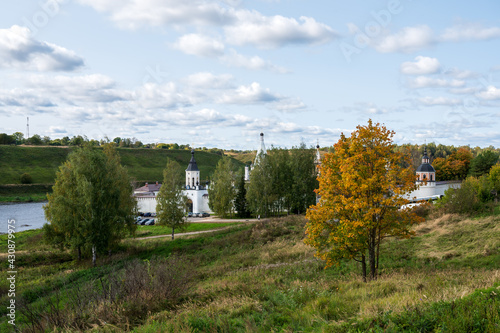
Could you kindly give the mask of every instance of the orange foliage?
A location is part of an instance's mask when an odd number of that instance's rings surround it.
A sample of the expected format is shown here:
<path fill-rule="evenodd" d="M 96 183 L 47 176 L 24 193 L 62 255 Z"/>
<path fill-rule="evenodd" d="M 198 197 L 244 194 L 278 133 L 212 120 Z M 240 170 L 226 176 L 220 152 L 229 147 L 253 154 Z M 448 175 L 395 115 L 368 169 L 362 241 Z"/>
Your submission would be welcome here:
<path fill-rule="evenodd" d="M 365 258 L 368 258 L 372 278 L 375 278 L 378 265 L 379 243 L 388 236 L 411 237 L 410 226 L 422 220 L 409 210 L 399 210 L 400 207 L 408 202 L 402 195 L 416 188 L 416 176 L 412 169 L 402 166 L 411 164 L 408 155 L 395 151 L 392 139 L 394 133 L 378 123 L 374 125 L 370 119 L 367 126 L 360 126 L 348 137 L 342 134 L 339 140 L 334 146 L 334 153 L 325 154 L 320 167 L 319 186 L 317 192 L 321 197 L 318 203 L 308 209 L 305 243 L 317 249 L 316 256 L 324 260 L 328 268 L 343 259 L 353 259 L 362 263 L 364 277 L 366 278 L 366 266 Z"/>

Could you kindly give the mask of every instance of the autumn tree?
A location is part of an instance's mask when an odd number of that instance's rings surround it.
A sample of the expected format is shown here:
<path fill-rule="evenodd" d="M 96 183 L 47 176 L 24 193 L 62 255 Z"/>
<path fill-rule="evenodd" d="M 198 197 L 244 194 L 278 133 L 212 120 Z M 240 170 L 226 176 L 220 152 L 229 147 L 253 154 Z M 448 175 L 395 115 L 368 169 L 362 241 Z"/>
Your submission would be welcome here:
<path fill-rule="evenodd" d="M 174 233 L 175 229 L 183 231 L 187 226 L 185 212 L 187 201 L 187 197 L 182 193 L 183 181 L 184 183 L 183 171 L 179 163 L 169 159 L 163 172 L 163 182 L 157 197 L 157 205 L 156 209 L 157 217 L 157 223 L 160 225 L 164 225 L 172 228 L 172 241 L 174 238 Z"/>
<path fill-rule="evenodd" d="M 472 153 L 468 147 L 461 147 L 455 151 L 450 155 L 446 158 L 436 158 L 433 162 L 433 166 L 436 171 L 436 179 L 441 180 L 463 180 L 467 177 L 472 159 Z"/>
<path fill-rule="evenodd" d="M 69 155 L 68 160 L 59 168 L 52 194 L 48 194 L 48 202 L 44 207 L 46 219 L 51 223 L 44 225 L 43 230 L 47 241 L 62 248 L 67 247 L 77 250 L 79 259 L 83 250 L 91 250 L 93 265 L 96 265 L 97 254 L 111 251 L 127 233 L 133 234 L 136 228 L 133 218 L 136 213 L 136 202 L 132 196 L 133 192 L 126 169 L 120 164 L 120 160 L 116 151 L 113 147 L 107 146 L 102 150 L 98 150 L 86 145 Z"/>
<path fill-rule="evenodd" d="M 232 168 L 232 164 L 230 158 L 225 155 L 218 163 L 215 170 L 208 191 L 209 199 L 209 206 L 211 210 L 224 219 L 229 216 L 233 210 L 233 202 L 235 198 L 236 192 L 233 185 L 234 179 Z"/>
<path fill-rule="evenodd" d="M 306 239 L 305 243 L 316 248 L 316 256 L 324 260 L 327 267 L 337 264 L 343 259 L 351 259 L 361 263 L 363 278 L 366 282 L 367 272 L 367 258 L 370 272 L 370 278 L 375 279 L 377 275 L 381 242 L 388 237 L 408 237 L 412 235 L 411 226 L 421 220 L 410 210 L 399 210 L 401 206 L 408 202 L 403 196 L 416 188 L 415 182 L 416 177 L 412 168 L 402 166 L 411 164 L 409 157 L 395 151 L 392 139 L 394 132 L 379 124 L 373 124 L 370 119 L 367 126 L 360 126 L 347 138 L 343 133 L 334 147 L 334 153 L 329 153 L 324 156 L 320 170 L 318 193 L 321 197 L 318 203 L 307 211 Z"/>

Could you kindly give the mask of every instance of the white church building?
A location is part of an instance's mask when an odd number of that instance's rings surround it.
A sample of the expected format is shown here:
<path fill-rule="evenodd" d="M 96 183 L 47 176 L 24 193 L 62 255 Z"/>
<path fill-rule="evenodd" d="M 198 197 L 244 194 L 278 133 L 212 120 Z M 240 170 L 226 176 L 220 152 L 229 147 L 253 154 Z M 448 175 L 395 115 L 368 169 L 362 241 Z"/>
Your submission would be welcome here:
<path fill-rule="evenodd" d="M 430 160 L 427 154 L 427 150 L 425 147 L 421 165 L 416 170 L 418 189 L 412 192 L 407 195 L 407 199 L 417 201 L 440 197 L 444 195 L 444 192 L 450 188 L 458 188 L 462 185 L 460 181 L 436 181 L 436 174 L 435 170 L 431 164 L 430 165 Z"/>
<path fill-rule="evenodd" d="M 195 152 L 194 149 L 190 152 L 192 156 L 187 168 L 185 171 L 186 173 L 185 185 L 182 192 L 188 199 L 188 212 L 197 213 L 212 213 L 208 205 L 208 184 L 202 185 L 200 182 L 200 171 L 194 157 Z M 157 202 L 156 198 L 160 190 L 161 186 L 157 181 L 156 184 L 150 184 L 146 183 L 143 187 L 138 188 L 134 190 L 134 195 L 138 203 L 138 210 L 143 213 L 152 212 L 156 212 L 156 208 Z"/>

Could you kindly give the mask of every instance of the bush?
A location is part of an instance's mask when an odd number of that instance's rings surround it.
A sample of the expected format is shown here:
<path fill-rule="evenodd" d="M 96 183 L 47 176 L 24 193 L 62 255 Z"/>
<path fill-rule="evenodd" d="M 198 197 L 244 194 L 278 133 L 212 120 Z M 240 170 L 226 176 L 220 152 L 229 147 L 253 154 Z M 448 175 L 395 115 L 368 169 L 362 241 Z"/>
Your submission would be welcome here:
<path fill-rule="evenodd" d="M 437 202 L 437 207 L 441 209 L 446 213 L 470 215 L 476 214 L 491 208 L 490 202 L 494 199 L 491 191 L 492 187 L 486 176 L 481 177 L 483 178 L 468 177 L 465 181 L 463 181 L 460 188 L 451 188 L 445 191 L 445 194 L 443 198 Z"/>
<path fill-rule="evenodd" d="M 152 312 L 171 308 L 187 295 L 192 285 L 193 269 L 185 258 L 178 256 L 173 256 L 166 258 L 154 258 L 144 261 L 136 259 L 127 263 L 122 271 L 112 271 L 108 276 L 100 277 L 88 283 L 53 287 L 51 293 L 44 297 L 42 302 L 34 302 L 43 294 L 39 292 L 30 294 L 24 293 L 20 301 L 20 313 L 24 319 L 26 331 L 52 331 L 56 328 L 64 327 L 79 331 L 99 327 L 104 322 L 125 330 L 130 323 L 136 324 L 142 321 Z"/>
<path fill-rule="evenodd" d="M 24 173 L 20 176 L 20 180 L 22 184 L 32 184 L 33 182 L 32 176 L 28 173 Z"/>

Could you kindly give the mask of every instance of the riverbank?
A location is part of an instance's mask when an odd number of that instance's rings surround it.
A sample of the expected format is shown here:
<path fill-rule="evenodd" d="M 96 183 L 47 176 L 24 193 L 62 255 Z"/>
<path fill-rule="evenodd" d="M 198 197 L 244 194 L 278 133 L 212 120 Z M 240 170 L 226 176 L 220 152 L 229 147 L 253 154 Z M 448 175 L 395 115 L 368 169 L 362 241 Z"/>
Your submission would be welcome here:
<path fill-rule="evenodd" d="M 47 193 L 51 193 L 53 184 L 5 184 L 0 186 L 0 203 L 10 203 L 33 202 L 42 202 L 47 200 Z"/>

